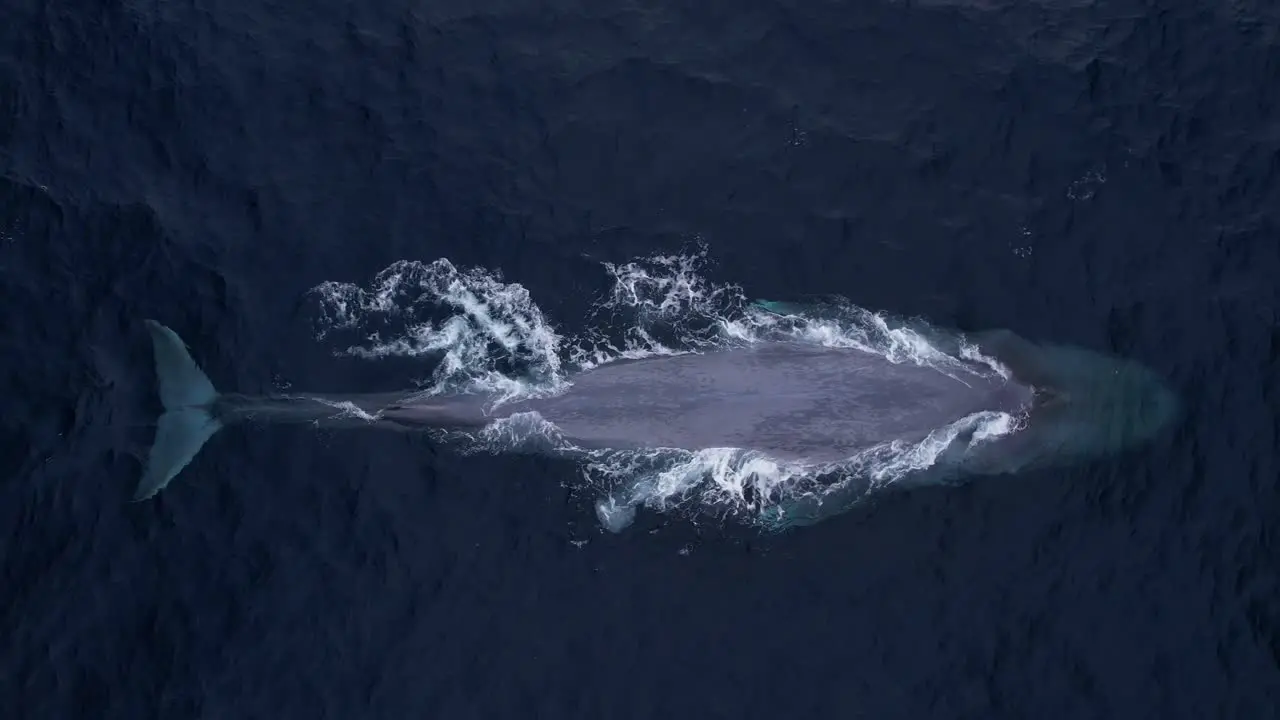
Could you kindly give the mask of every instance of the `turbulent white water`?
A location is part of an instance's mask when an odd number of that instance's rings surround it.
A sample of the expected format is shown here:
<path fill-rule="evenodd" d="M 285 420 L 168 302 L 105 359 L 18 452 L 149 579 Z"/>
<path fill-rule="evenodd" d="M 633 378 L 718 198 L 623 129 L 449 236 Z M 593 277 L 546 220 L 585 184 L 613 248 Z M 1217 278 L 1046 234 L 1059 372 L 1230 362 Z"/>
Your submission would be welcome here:
<path fill-rule="evenodd" d="M 913 362 L 951 373 L 973 373 L 975 359 L 997 374 L 1006 370 L 963 340 L 918 322 L 899 322 L 834 297 L 806 307 L 748 301 L 738 286 L 713 284 L 703 276 L 707 253 L 702 249 L 681 255 L 658 255 L 619 265 L 605 263 L 602 268 L 612 279 L 612 291 L 596 302 L 582 332 L 563 335 L 547 319 L 522 285 L 504 282 L 498 271 L 458 268 L 445 258 L 432 262 L 400 261 L 380 272 L 368 287 L 328 281 L 313 289 L 319 304 L 319 338 L 339 344 L 338 353 L 371 359 L 392 356 L 421 357 L 431 373 L 421 381 L 425 395 L 472 390 L 495 393 L 504 400 L 562 392 L 578 371 L 616 361 L 781 340 L 854 348 L 881 355 L 894 362 Z M 919 443 L 888 442 L 836 463 L 818 466 L 782 462 L 757 452 L 735 448 L 614 450 L 582 449 L 566 441 L 555 426 L 534 413 L 523 413 L 493 422 L 478 433 L 450 433 L 469 450 L 503 451 L 536 449 L 572 457 L 580 463 L 582 481 L 602 494 L 595 511 L 605 527 L 617 531 L 631 523 L 637 507 L 727 518 L 768 526 L 785 525 L 794 506 L 830 502 L 846 506 L 933 465 L 959 435 L 976 444 L 1016 430 L 1016 419 L 1004 413 L 979 413 L 937 430 Z"/>

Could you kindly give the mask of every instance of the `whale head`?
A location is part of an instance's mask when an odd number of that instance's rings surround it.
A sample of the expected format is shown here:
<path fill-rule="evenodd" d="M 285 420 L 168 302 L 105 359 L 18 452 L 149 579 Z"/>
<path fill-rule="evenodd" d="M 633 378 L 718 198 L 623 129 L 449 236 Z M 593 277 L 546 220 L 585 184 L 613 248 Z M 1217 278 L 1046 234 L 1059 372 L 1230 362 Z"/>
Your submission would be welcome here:
<path fill-rule="evenodd" d="M 1147 444 L 1169 429 L 1182 414 L 1181 401 L 1161 376 L 1138 362 L 1072 346 L 1031 343 L 1003 330 L 980 339 L 983 349 L 1008 367 L 1014 379 L 1032 389 L 1033 399 L 1023 419 L 1025 427 L 1009 439 L 1004 448 L 974 455 L 969 470 L 981 472 L 1010 472 L 1026 468 L 1061 464 L 1105 456 Z"/>

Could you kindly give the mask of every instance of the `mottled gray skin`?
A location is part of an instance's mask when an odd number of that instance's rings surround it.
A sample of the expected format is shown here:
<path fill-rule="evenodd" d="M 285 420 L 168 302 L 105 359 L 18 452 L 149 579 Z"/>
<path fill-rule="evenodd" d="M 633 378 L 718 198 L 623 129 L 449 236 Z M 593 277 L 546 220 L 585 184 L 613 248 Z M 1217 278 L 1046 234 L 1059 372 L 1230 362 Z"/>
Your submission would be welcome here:
<path fill-rule="evenodd" d="M 519 412 L 536 411 L 576 444 L 593 448 L 667 447 L 692 450 L 727 447 L 757 450 L 781 460 L 821 463 L 843 460 L 871 446 L 894 440 L 919 441 L 930 432 L 976 412 L 1001 411 L 1017 414 L 1029 409 L 1035 393 L 1028 385 L 1006 380 L 990 370 L 956 368 L 951 375 L 909 362 L 896 363 L 860 350 L 778 342 L 702 353 L 616 362 L 579 374 L 567 391 L 558 396 L 502 405 L 486 417 L 490 420 Z M 387 420 L 423 424 L 474 424 L 486 418 L 480 397 L 399 405 L 382 411 Z"/>

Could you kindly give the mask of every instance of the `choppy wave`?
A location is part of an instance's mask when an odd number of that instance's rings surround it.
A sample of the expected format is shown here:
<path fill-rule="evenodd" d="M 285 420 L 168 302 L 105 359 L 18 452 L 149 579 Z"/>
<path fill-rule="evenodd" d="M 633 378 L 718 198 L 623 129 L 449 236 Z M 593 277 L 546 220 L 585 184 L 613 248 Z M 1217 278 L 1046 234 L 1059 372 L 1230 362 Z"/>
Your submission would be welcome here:
<path fill-rule="evenodd" d="M 611 290 L 597 300 L 579 332 L 562 331 L 550 322 L 523 286 L 505 281 L 498 270 L 456 268 L 447 258 L 430 262 L 400 261 L 380 272 L 368 286 L 326 281 L 312 290 L 319 304 L 317 335 L 339 353 L 362 358 L 411 357 L 424 360 L 423 394 L 443 394 L 464 391 L 493 393 L 501 401 L 563 392 L 577 372 L 620 360 L 695 352 L 781 340 L 875 352 L 894 362 L 918 363 L 958 376 L 969 373 L 1008 375 L 1006 369 L 960 337 L 919 321 L 898 319 L 861 308 L 843 298 L 829 297 L 803 305 L 749 300 L 738 285 L 713 283 L 706 277 L 707 249 L 700 247 L 682 254 L 649 256 L 621 264 L 603 263 L 601 268 L 612 280 Z M 578 448 L 561 436 L 556 426 L 533 412 L 502 418 L 475 433 L 450 433 L 470 451 L 540 450 L 574 458 L 580 463 L 582 481 L 602 494 L 595 510 L 603 526 L 617 532 L 631 523 L 638 508 L 733 520 L 770 527 L 784 526 L 825 504 L 851 505 L 896 482 L 934 466 L 959 436 L 970 446 L 1017 430 L 1018 420 L 1004 413 L 986 412 L 963 418 L 915 443 L 894 442 L 876 446 L 837 463 L 817 465 L 783 462 L 755 451 L 740 448 L 611 450 Z"/>

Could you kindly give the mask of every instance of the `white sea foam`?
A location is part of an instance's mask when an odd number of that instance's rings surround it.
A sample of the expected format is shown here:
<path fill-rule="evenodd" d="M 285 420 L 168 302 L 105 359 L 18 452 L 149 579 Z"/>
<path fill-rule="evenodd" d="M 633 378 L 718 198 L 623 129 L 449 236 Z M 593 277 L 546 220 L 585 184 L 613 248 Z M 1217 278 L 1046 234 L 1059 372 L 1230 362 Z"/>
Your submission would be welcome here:
<path fill-rule="evenodd" d="M 350 401 L 346 401 L 332 400 L 321 397 L 310 398 L 337 411 L 334 416 L 336 418 L 353 418 L 369 422 L 373 422 L 379 419 L 378 415 L 370 413 Z"/>

